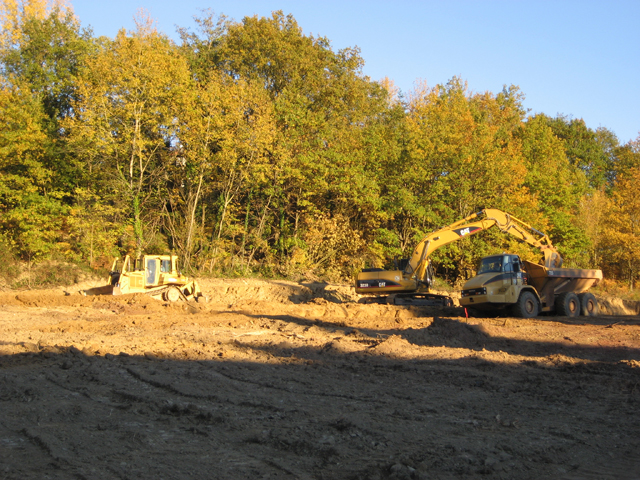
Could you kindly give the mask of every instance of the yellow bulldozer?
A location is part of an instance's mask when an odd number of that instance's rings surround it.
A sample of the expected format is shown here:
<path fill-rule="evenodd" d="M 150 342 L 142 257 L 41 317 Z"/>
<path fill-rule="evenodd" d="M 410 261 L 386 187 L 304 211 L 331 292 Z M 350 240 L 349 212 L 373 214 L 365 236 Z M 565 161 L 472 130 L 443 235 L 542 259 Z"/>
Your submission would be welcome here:
<path fill-rule="evenodd" d="M 178 257 L 174 255 L 146 255 L 133 260 L 128 254 L 123 261 L 115 258 L 107 280 L 107 285 L 81 291 L 82 295 L 117 295 L 135 293 L 144 293 L 154 298 L 170 302 L 187 301 L 208 302 L 208 298 L 203 294 L 198 283 L 179 272 L 178 265 Z"/>

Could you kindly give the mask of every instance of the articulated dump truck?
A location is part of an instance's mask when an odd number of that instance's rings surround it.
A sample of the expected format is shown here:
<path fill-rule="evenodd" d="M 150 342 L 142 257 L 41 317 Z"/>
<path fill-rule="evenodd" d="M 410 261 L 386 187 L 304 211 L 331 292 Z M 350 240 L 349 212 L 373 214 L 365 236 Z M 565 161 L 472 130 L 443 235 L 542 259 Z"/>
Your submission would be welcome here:
<path fill-rule="evenodd" d="M 516 254 L 501 254 L 481 258 L 476 276 L 465 283 L 460 301 L 462 306 L 486 312 L 495 312 L 506 310 L 518 317 L 527 318 L 535 317 L 540 313 L 548 313 L 564 316 L 574 317 L 579 315 L 593 316 L 598 313 L 597 299 L 588 290 L 599 283 L 603 276 L 601 270 L 560 268 L 561 264 L 543 265 L 521 260 Z"/>
<path fill-rule="evenodd" d="M 169 302 L 187 301 L 207 302 L 208 298 L 203 294 L 198 283 L 181 274 L 178 269 L 177 256 L 173 255 L 146 255 L 134 260 L 127 255 L 121 263 L 117 258 L 113 264 L 107 280 L 107 285 L 81 291 L 82 295 L 117 295 L 135 293 L 143 293 L 157 299 Z"/>

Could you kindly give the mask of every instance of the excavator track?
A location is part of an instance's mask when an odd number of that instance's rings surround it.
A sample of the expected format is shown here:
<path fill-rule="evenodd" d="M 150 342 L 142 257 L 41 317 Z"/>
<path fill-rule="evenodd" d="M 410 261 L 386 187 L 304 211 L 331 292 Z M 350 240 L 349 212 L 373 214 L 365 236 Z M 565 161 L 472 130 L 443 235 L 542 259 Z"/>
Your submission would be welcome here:
<path fill-rule="evenodd" d="M 444 295 L 425 293 L 410 293 L 408 294 L 394 294 L 387 296 L 387 304 L 416 306 L 439 306 L 448 307 L 453 306 L 453 301 L 451 297 Z"/>

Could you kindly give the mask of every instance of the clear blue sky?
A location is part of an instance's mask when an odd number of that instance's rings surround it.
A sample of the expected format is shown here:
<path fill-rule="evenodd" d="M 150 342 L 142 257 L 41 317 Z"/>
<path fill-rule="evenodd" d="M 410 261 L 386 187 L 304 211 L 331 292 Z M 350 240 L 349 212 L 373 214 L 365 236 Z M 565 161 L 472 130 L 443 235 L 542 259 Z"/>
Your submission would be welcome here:
<path fill-rule="evenodd" d="M 499 92 L 505 84 L 519 86 L 526 98 L 524 103 L 531 113 L 560 114 L 583 119 L 590 128 L 604 127 L 614 132 L 622 144 L 639 137 L 640 128 L 640 0 L 440 0 L 436 1 L 326 0 L 322 2 L 283 0 L 113 0 L 109 1 L 71 0 L 75 12 L 84 27 L 91 26 L 95 35 L 114 37 L 120 28 L 134 29 L 133 18 L 140 7 L 146 9 L 157 22 L 159 29 L 177 40 L 176 26 L 194 28 L 193 18 L 205 8 L 239 21 L 245 16 L 269 16 L 275 9 L 293 15 L 305 34 L 321 35 L 330 39 L 334 50 L 358 45 L 365 62 L 364 73 L 376 81 L 387 76 L 404 92 L 409 92 L 420 78 L 431 87 L 457 76 L 468 82 L 469 90 Z"/>

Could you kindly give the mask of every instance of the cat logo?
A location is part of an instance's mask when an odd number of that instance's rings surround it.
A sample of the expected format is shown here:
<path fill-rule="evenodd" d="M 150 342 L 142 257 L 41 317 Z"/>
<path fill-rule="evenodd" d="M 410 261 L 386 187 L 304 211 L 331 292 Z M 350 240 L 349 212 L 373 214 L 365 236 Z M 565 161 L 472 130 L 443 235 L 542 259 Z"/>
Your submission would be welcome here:
<path fill-rule="evenodd" d="M 483 229 L 480 227 L 465 227 L 467 228 L 463 228 L 455 230 L 453 231 L 455 232 L 461 237 L 478 232 L 479 231 Z"/>

